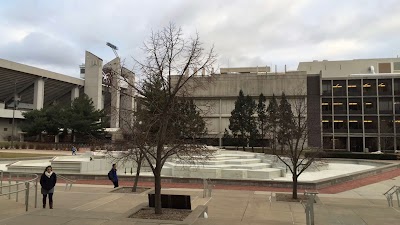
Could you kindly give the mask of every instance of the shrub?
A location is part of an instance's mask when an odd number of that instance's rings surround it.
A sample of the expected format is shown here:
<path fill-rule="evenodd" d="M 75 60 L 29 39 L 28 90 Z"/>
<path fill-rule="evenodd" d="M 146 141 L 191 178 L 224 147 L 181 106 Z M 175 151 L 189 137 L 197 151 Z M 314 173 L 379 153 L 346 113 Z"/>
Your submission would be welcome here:
<path fill-rule="evenodd" d="M 10 143 L 6 142 L 5 142 L 3 146 L 5 150 L 6 149 L 9 149 L 10 145 Z"/>
<path fill-rule="evenodd" d="M 27 147 L 26 143 L 21 143 L 21 149 L 26 149 Z"/>

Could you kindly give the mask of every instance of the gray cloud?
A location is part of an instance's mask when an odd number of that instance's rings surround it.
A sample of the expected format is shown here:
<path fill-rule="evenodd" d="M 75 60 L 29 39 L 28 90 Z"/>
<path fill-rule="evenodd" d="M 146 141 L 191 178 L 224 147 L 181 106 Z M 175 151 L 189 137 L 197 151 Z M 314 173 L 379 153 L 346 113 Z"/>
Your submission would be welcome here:
<path fill-rule="evenodd" d="M 120 48 L 119 54 L 126 58 L 140 58 L 141 54 L 140 47 L 152 30 L 157 30 L 166 25 L 171 21 L 183 27 L 185 33 L 191 34 L 198 31 L 203 42 L 207 45 L 215 44 L 215 49 L 220 57 L 218 63 L 222 67 L 229 66 L 261 66 L 278 64 L 281 71 L 286 63 L 291 69 L 295 69 L 299 61 L 309 61 L 315 59 L 325 59 L 332 60 L 374 57 L 393 57 L 400 53 L 398 40 L 400 21 L 400 4 L 395 0 L 379 1 L 369 0 L 346 0 L 328 1 L 306 0 L 299 1 L 285 0 L 225 1 L 221 0 L 207 1 L 186 1 L 182 0 L 162 1 L 82 1 L 74 0 L 63 2 L 40 1 L 9 1 L 0 10 L 0 27 L 6 35 L 7 44 L 0 44 L 0 57 L 13 60 L 33 63 L 68 72 L 74 71 L 79 72 L 76 66 L 83 61 L 84 50 L 89 50 L 107 61 L 114 57 L 112 51 L 104 45 L 106 41 L 112 42 Z M 22 33 L 29 34 L 24 39 L 18 38 Z"/>

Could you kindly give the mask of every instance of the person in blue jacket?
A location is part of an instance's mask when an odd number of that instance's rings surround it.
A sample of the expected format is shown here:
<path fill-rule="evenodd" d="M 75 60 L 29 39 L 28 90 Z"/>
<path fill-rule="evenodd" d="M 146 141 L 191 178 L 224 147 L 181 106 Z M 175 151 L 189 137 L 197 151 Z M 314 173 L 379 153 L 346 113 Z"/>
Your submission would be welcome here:
<path fill-rule="evenodd" d="M 54 188 L 56 184 L 57 180 L 57 178 L 56 174 L 52 171 L 52 167 L 51 166 L 47 166 L 45 170 L 41 176 L 40 182 L 41 188 L 41 192 L 43 196 L 43 208 L 46 208 L 46 204 L 47 194 L 49 197 L 49 203 L 50 209 L 53 209 L 53 200 Z"/>
<path fill-rule="evenodd" d="M 116 164 L 114 164 L 113 163 L 112 168 L 109 172 L 108 174 L 108 178 L 113 182 L 114 186 L 114 188 L 115 188 L 119 187 L 118 182 L 118 178 L 117 173 Z"/>

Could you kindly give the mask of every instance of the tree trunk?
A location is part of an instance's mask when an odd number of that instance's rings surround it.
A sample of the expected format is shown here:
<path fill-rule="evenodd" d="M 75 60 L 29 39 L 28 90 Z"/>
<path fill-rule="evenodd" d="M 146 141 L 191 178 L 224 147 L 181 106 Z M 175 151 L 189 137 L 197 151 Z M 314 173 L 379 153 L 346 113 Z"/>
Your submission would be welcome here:
<path fill-rule="evenodd" d="M 155 214 L 162 214 L 161 196 L 161 170 L 157 168 L 156 168 L 154 176 L 155 182 Z"/>
<path fill-rule="evenodd" d="M 298 181 L 297 168 L 294 168 L 294 173 L 292 174 L 293 188 L 292 193 L 292 197 L 293 199 L 297 199 L 297 187 Z"/>
<path fill-rule="evenodd" d="M 141 167 L 141 163 L 142 162 L 138 163 L 136 171 L 136 175 L 134 181 L 133 187 L 132 188 L 132 192 L 136 192 L 137 190 L 137 189 L 139 178 Z"/>

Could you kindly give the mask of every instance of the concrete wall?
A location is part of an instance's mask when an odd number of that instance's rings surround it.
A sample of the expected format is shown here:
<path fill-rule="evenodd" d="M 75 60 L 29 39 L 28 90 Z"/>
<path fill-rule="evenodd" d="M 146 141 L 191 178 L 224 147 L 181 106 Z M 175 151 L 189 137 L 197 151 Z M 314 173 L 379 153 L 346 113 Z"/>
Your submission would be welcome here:
<path fill-rule="evenodd" d="M 245 93 L 243 94 L 252 96 L 255 101 L 258 102 L 258 97 L 262 92 L 267 98 L 267 105 L 269 104 L 269 100 L 273 94 L 280 96 L 284 91 L 288 98 L 288 102 L 293 102 L 296 95 L 298 98 L 300 93 L 304 99 L 307 91 L 307 74 L 304 72 L 299 72 L 288 72 L 285 74 L 275 74 L 275 73 L 264 75 L 250 73 L 246 74 L 226 74 L 216 75 L 212 78 L 208 77 L 196 77 L 197 81 L 204 81 L 204 87 L 193 90 L 192 96 L 196 105 L 206 112 L 203 116 L 206 121 L 209 134 L 213 137 L 217 138 L 222 137 L 225 129 L 228 129 L 231 112 L 234 108 L 234 104 L 241 89 Z"/>

